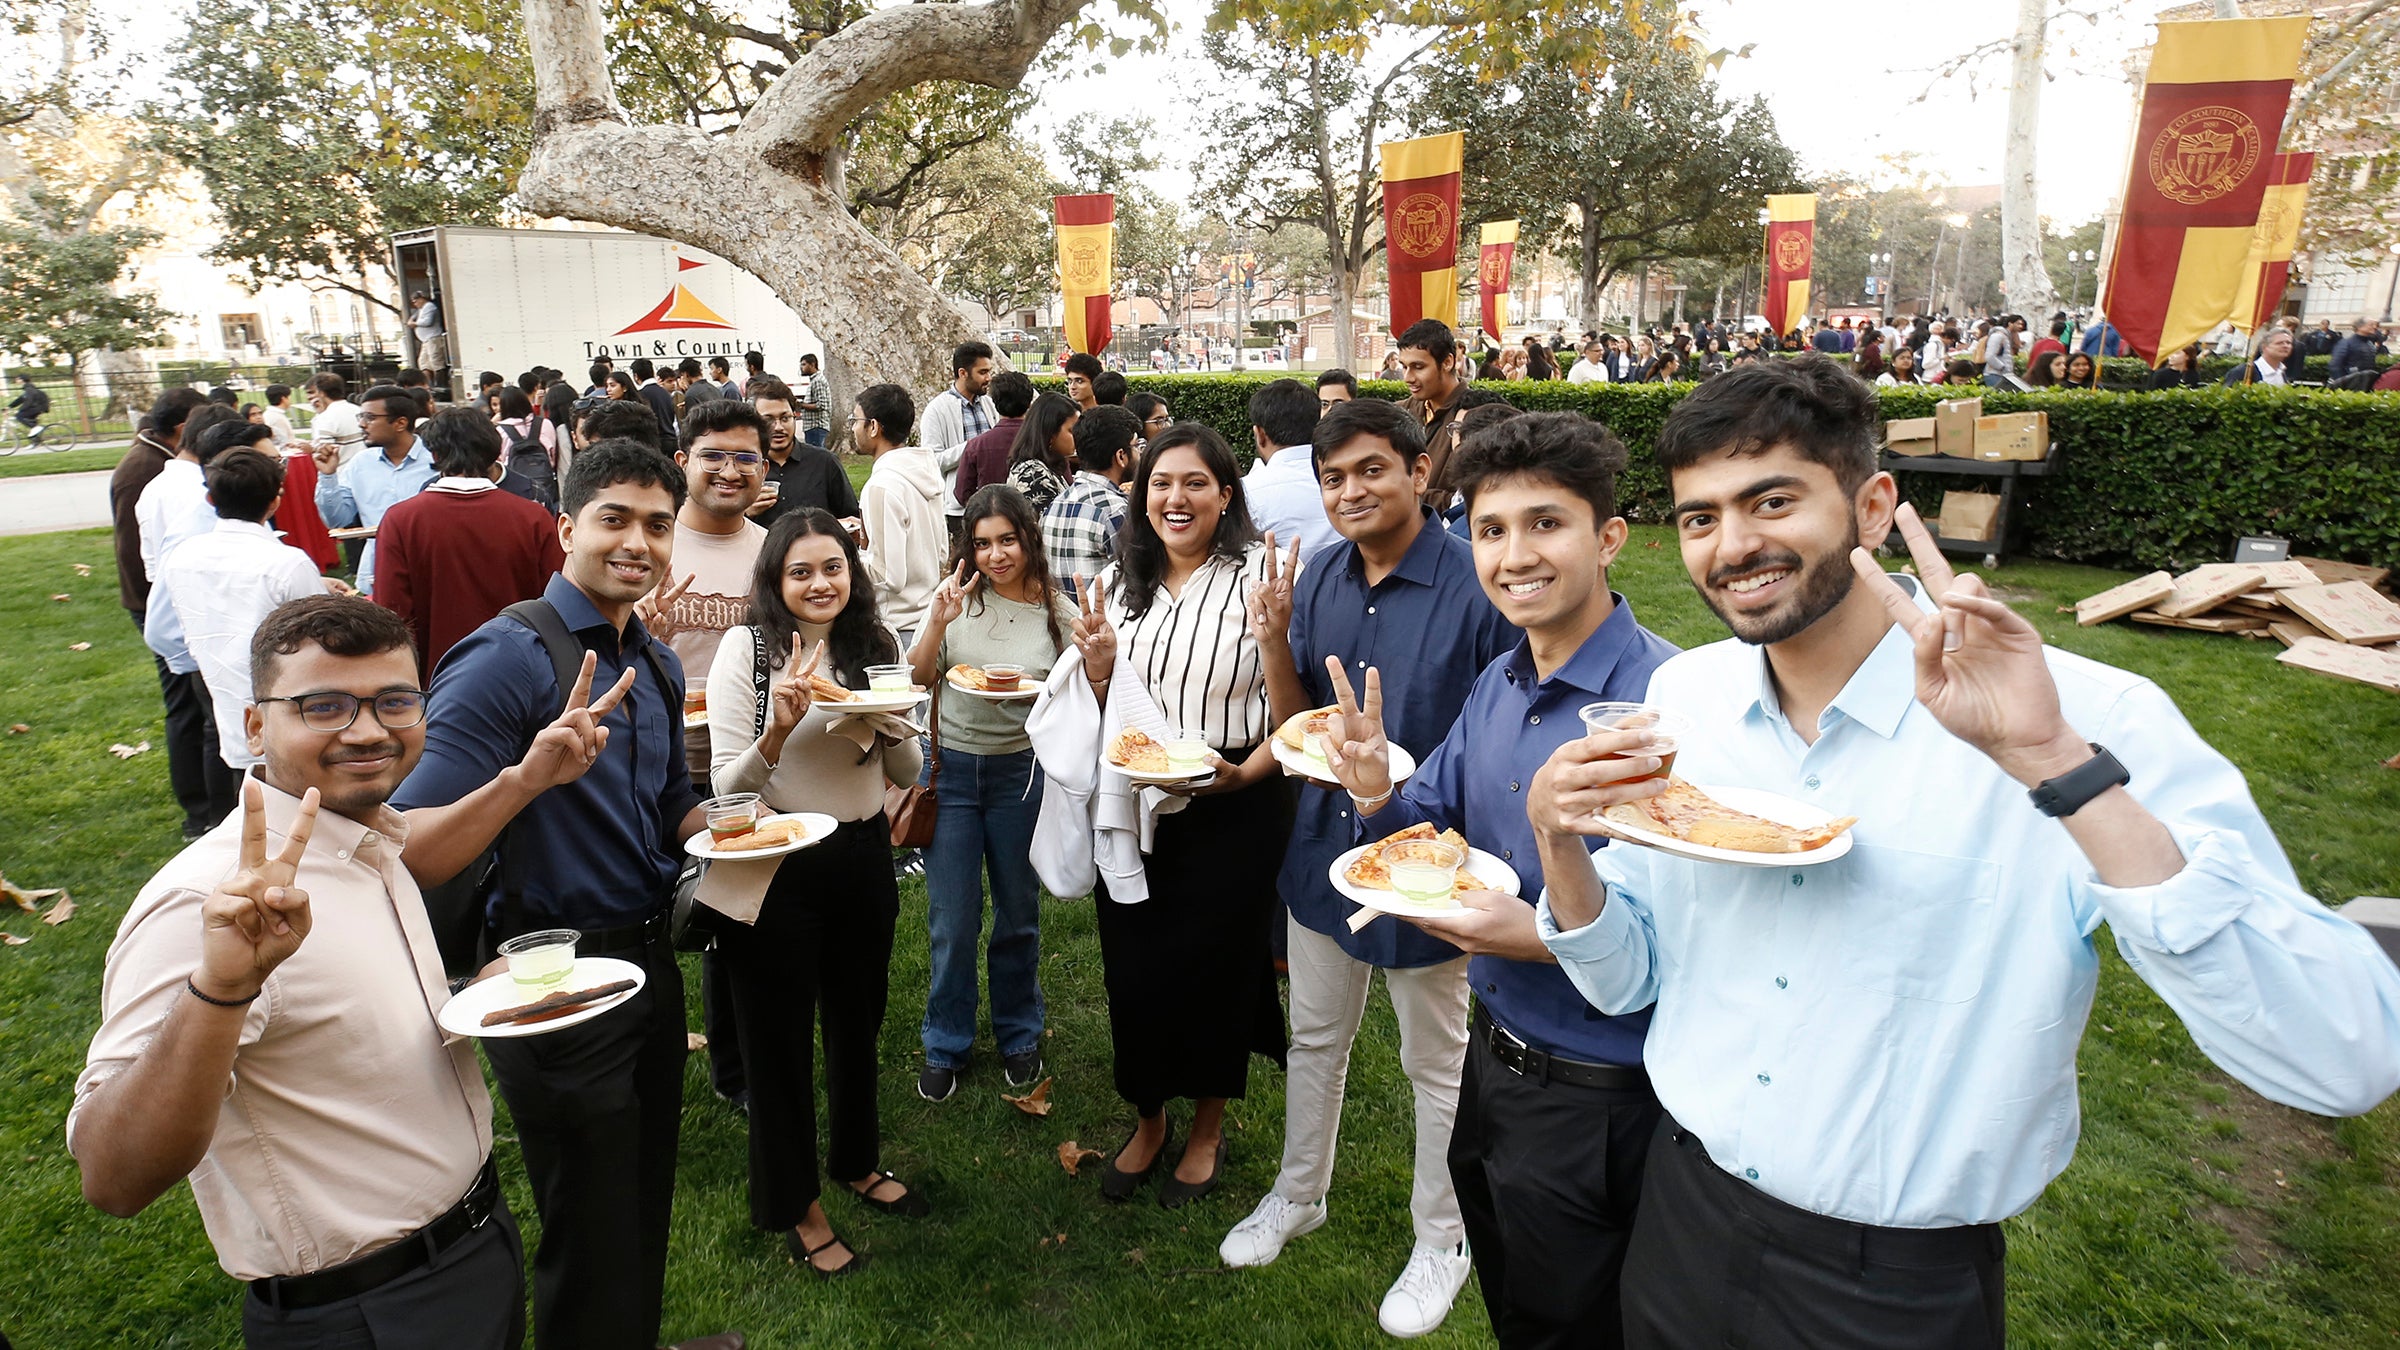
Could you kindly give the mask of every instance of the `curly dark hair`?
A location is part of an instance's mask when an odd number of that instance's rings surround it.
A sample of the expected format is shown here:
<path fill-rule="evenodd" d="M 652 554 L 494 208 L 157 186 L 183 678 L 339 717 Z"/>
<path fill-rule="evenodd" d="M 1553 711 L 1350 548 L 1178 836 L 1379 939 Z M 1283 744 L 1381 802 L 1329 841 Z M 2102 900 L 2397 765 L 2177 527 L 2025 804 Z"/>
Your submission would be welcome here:
<path fill-rule="evenodd" d="M 785 513 L 768 532 L 755 564 L 749 617 L 768 653 L 770 668 L 783 665 L 801 622 L 782 597 L 784 565 L 794 543 L 803 537 L 824 536 L 839 542 L 850 581 L 849 600 L 832 623 L 826 652 L 836 678 L 848 686 L 861 687 L 867 665 L 895 663 L 900 657 L 896 639 L 881 622 L 872 583 L 868 580 L 854 540 L 829 511 L 812 507 Z"/>
<path fill-rule="evenodd" d="M 1787 444 L 1806 459 L 1829 468 L 1844 491 L 1853 493 L 1877 471 L 1880 412 L 1874 389 L 1823 355 L 1809 354 L 1787 360 L 1762 362 L 1731 370 L 1702 383 L 1695 392 L 1678 402 L 1663 422 L 1653 444 L 1658 465 L 1669 475 L 1712 454 L 1758 455 Z"/>
<path fill-rule="evenodd" d="M 357 596 L 313 595 L 285 602 L 270 612 L 254 632 L 250 650 L 254 700 L 271 696 L 280 657 L 296 654 L 305 646 L 313 644 L 338 657 L 362 657 L 397 650 L 408 651 L 414 664 L 413 640 L 407 622 L 394 611 Z"/>
<path fill-rule="evenodd" d="M 1010 484 L 996 483 L 977 489 L 966 503 L 950 569 L 954 574 L 962 564 L 969 579 L 982 574 L 974 558 L 974 532 L 980 521 L 995 517 L 1005 520 L 1016 533 L 1023 553 L 1026 574 L 1045 607 L 1045 618 L 1054 653 L 1064 650 L 1066 638 L 1050 600 L 1059 594 L 1043 544 L 1040 517 L 1024 494 Z M 981 613 L 988 587 L 980 587 L 971 592 L 967 603 L 974 612 Z"/>

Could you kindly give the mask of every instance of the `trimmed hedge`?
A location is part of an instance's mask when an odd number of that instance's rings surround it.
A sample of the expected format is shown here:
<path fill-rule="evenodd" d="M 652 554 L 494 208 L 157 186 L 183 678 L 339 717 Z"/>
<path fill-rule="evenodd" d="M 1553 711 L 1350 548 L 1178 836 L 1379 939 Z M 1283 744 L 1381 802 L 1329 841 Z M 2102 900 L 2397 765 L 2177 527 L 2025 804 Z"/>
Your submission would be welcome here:
<path fill-rule="evenodd" d="M 2054 475 L 2026 480 L 2018 522 L 2025 548 L 2037 555 L 2109 566 L 2178 569 L 2225 558 L 2237 536 L 2268 533 L 2290 539 L 2294 552 L 2380 565 L 2400 565 L 2400 396 L 2305 390 L 2207 388 L 2153 392 L 1980 391 L 1987 413 L 2044 410 L 2062 454 Z M 1571 384 L 1555 381 L 1482 384 L 1525 410 L 1580 411 L 1606 424 L 1632 451 L 1632 464 L 1619 487 L 1629 517 L 1663 520 L 1666 483 L 1650 459 L 1652 443 L 1667 412 L 1696 385 Z M 1133 388 L 1163 397 L 1178 420 L 1202 420 L 1221 432 L 1247 461 L 1252 439 L 1246 409 L 1251 392 L 1275 376 L 1134 376 Z M 1942 386 L 1880 390 L 1886 419 L 1931 416 Z M 1920 475 L 1909 487 L 1933 495 L 1943 486 L 1975 487 L 1973 479 Z M 1407 392 L 1397 381 L 1366 381 L 1362 395 L 1398 399 Z"/>

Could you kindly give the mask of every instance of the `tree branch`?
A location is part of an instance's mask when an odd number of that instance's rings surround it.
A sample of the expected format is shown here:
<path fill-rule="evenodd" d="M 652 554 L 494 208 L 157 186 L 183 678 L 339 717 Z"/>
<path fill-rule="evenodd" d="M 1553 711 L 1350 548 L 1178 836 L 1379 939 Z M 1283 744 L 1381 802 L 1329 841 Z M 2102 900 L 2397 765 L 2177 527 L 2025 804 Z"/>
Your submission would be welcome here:
<path fill-rule="evenodd" d="M 537 144 L 552 131 L 562 127 L 601 122 L 627 123 L 628 119 L 614 92 L 605 45 L 606 22 L 598 0 L 523 0 L 527 47 L 536 82 L 536 107 L 531 136 Z"/>
<path fill-rule="evenodd" d="M 2333 85 L 2400 32 L 2400 17 L 2396 17 L 2359 38 L 2350 51 L 2300 91 L 2293 101 L 2286 119 L 2286 126 L 2298 127 L 2318 99 Z M 2362 24 L 2399 0 L 2375 0 L 2343 30 L 2344 34 L 2356 32 Z"/>

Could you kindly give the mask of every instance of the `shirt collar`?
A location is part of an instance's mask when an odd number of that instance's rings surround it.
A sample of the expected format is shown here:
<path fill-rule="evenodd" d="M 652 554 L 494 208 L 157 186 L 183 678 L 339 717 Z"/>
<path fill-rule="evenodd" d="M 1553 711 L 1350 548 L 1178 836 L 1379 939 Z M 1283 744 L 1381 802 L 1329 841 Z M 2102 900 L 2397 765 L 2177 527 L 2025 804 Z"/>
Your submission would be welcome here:
<path fill-rule="evenodd" d="M 365 822 L 320 808 L 311 832 L 308 851 L 314 854 L 332 853 L 335 857 L 358 862 L 378 870 L 384 860 L 377 853 L 386 840 L 395 851 L 404 847 L 408 827 L 402 814 L 387 805 L 379 805 Z M 279 849 L 296 822 L 301 801 L 268 780 L 262 764 L 249 770 L 249 777 L 261 785 L 270 850 Z"/>
<path fill-rule="evenodd" d="M 1836 717 L 1861 724 L 1888 741 L 1893 738 L 1915 697 L 1914 639 L 1907 630 L 1894 623 L 1819 716 L 1820 734 L 1833 726 Z M 1757 674 L 1754 697 L 1743 711 L 1744 716 L 1782 717 L 1764 646 L 1752 648 Z M 1933 609 L 1915 577 L 1902 573 L 1891 576 L 1923 611 Z"/>
<path fill-rule="evenodd" d="M 1512 684 L 1522 686 L 1563 683 L 1598 696 L 1606 689 L 1609 677 L 1633 645 L 1639 629 L 1629 602 L 1621 595 L 1612 591 L 1613 611 L 1603 623 L 1548 680 L 1537 680 L 1528 636 L 1505 657 L 1504 673 Z"/>
<path fill-rule="evenodd" d="M 437 479 L 432 486 L 437 489 L 461 493 L 471 493 L 498 489 L 498 480 L 465 476 L 444 476 Z"/>
<path fill-rule="evenodd" d="M 264 523 L 220 517 L 212 532 L 222 534 L 244 534 L 272 541 L 280 541 L 281 533 Z"/>
<path fill-rule="evenodd" d="M 1420 507 L 1421 525 L 1416 537 L 1385 581 L 1396 579 L 1427 587 L 1435 585 L 1441 552 L 1447 534 L 1430 508 Z M 1364 558 L 1354 543 L 1344 539 L 1343 544 L 1348 553 L 1344 563 L 1347 572 L 1364 584 Z"/>
<path fill-rule="evenodd" d="M 381 447 L 365 446 L 360 459 L 380 464 L 388 472 L 397 473 L 412 467 L 430 467 L 432 463 L 431 455 L 421 437 L 413 441 L 402 461 L 395 465 L 389 460 L 387 451 Z"/>
<path fill-rule="evenodd" d="M 571 632 L 580 633 L 592 630 L 614 633 L 608 622 L 585 593 L 566 577 L 563 571 L 552 575 L 542 596 L 555 608 Z M 629 615 L 619 646 L 620 653 L 628 656 L 650 639 L 638 616 Z"/>

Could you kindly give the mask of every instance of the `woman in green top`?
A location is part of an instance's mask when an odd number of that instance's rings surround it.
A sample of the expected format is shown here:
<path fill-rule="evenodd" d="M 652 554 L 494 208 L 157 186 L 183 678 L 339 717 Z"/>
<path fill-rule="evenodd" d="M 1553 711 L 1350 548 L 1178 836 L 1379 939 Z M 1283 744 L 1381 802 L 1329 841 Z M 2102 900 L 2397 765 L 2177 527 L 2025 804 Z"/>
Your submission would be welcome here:
<path fill-rule="evenodd" d="M 916 683 L 936 690 L 940 745 L 927 763 L 926 781 L 939 771 L 937 826 L 926 860 L 931 973 L 922 1037 L 927 1058 L 917 1089 L 929 1101 L 944 1101 L 954 1092 L 973 1045 L 977 1004 L 976 939 L 982 928 L 984 873 L 990 871 L 993 919 L 987 950 L 992 1028 L 1007 1084 L 1023 1088 L 1042 1074 L 1043 1002 L 1039 986 L 1038 884 L 1029 850 L 1040 806 L 1042 779 L 1024 728 L 1033 697 L 1067 643 L 1077 607 L 1054 583 L 1042 545 L 1038 514 L 1017 488 L 997 483 L 975 491 L 964 508 L 964 531 L 951 576 L 938 587 L 909 657 Z M 1021 699 L 987 699 L 943 683 L 954 665 L 988 668 L 996 663 L 1021 666 Z"/>

